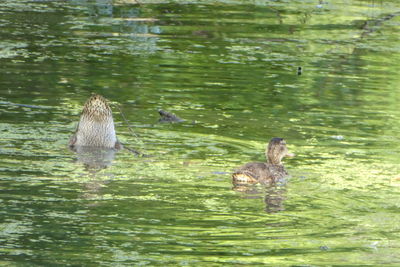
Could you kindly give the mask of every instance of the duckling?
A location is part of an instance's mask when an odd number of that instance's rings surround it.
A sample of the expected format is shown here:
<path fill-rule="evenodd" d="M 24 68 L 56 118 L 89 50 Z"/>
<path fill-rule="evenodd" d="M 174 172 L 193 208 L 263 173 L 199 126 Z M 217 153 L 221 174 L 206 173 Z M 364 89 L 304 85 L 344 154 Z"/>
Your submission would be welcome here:
<path fill-rule="evenodd" d="M 265 154 L 267 161 L 266 163 L 262 162 L 253 162 L 245 164 L 232 174 L 233 182 L 235 185 L 246 184 L 254 184 L 258 183 L 267 184 L 275 182 L 280 179 L 288 175 L 288 173 L 285 169 L 281 161 L 285 157 L 293 157 L 294 155 L 288 151 L 285 140 L 282 138 L 278 138 L 276 137 L 271 139 L 266 149 Z"/>
<path fill-rule="evenodd" d="M 75 132 L 70 139 L 69 146 L 71 149 L 75 149 L 80 146 L 97 147 L 105 148 L 122 149 L 122 145 L 118 140 L 116 136 L 113 118 L 111 109 L 106 99 L 100 95 L 94 94 L 88 99 L 83 108 L 79 123 Z"/>

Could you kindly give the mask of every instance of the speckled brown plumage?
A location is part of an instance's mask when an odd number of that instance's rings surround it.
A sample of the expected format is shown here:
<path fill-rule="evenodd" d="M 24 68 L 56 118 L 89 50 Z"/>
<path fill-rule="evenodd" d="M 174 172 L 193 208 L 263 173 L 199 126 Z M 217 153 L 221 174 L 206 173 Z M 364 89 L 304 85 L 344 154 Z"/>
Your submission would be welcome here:
<path fill-rule="evenodd" d="M 293 154 L 289 153 L 287 149 L 285 140 L 282 138 L 272 138 L 269 143 L 266 149 L 265 154 L 269 162 L 254 162 L 248 163 L 242 166 L 236 171 L 232 175 L 233 182 L 235 185 L 242 184 L 251 184 L 260 183 L 267 184 L 278 180 L 288 175 L 281 161 L 283 157 L 288 156 L 293 156 Z"/>
<path fill-rule="evenodd" d="M 119 149 L 123 147 L 117 139 L 114 126 L 112 111 L 106 99 L 100 95 L 94 94 L 87 101 L 84 106 L 76 132 L 71 138 L 69 144 L 71 148 L 78 146 L 87 146 Z"/>

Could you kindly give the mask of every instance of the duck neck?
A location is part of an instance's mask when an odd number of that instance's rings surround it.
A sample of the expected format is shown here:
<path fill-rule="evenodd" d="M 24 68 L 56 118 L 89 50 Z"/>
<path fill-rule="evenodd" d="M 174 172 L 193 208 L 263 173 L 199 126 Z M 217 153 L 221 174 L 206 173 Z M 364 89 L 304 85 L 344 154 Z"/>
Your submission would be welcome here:
<path fill-rule="evenodd" d="M 273 165 L 282 165 L 281 158 L 271 155 L 267 155 L 267 160 L 268 158 L 267 162 Z"/>

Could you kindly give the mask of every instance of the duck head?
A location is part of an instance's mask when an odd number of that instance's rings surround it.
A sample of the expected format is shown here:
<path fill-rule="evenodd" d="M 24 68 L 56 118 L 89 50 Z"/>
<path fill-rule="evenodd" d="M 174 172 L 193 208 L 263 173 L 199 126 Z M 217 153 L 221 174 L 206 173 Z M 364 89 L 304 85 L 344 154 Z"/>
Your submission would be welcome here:
<path fill-rule="evenodd" d="M 293 157 L 296 155 L 294 154 L 289 152 L 286 146 L 286 141 L 282 138 L 278 138 L 276 137 L 271 139 L 266 149 L 265 154 L 267 159 L 269 163 L 276 165 L 282 165 L 281 160 L 285 157 Z"/>

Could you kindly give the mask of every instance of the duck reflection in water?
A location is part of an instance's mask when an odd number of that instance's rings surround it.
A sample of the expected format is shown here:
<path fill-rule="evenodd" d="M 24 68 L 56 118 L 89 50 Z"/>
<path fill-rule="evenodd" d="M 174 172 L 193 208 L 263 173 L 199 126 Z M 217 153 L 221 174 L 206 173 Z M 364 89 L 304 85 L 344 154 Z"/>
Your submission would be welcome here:
<path fill-rule="evenodd" d="M 286 182 L 282 182 L 278 184 L 274 184 L 266 185 L 262 188 L 248 185 L 235 185 L 233 188 L 235 191 L 243 193 L 242 198 L 245 199 L 260 199 L 264 198 L 265 206 L 265 211 L 268 213 L 274 213 L 279 212 L 285 210 L 284 206 L 284 202 L 286 198 Z"/>
<path fill-rule="evenodd" d="M 84 166 L 86 173 L 82 174 L 83 190 L 81 198 L 86 199 L 96 199 L 102 195 L 101 189 L 105 187 L 107 183 L 111 181 L 113 177 L 112 173 L 101 172 L 101 170 L 105 169 L 111 166 L 118 150 L 111 148 L 92 147 L 86 146 L 75 146 L 73 151 L 76 152 L 77 157 L 75 162 Z"/>
<path fill-rule="evenodd" d="M 284 195 L 286 191 L 285 185 L 286 183 L 286 179 L 289 175 L 282 163 L 282 159 L 285 157 L 293 157 L 294 155 L 287 150 L 285 139 L 276 137 L 271 139 L 265 151 L 267 162 L 254 162 L 248 163 L 242 166 L 232 174 L 232 178 L 235 191 L 246 192 L 246 198 L 254 198 L 255 195 L 260 193 L 257 188 L 251 186 L 251 185 L 260 184 L 264 185 L 266 190 L 265 195 L 266 212 L 277 212 L 283 210 L 283 202 L 285 198 Z"/>
<path fill-rule="evenodd" d="M 90 173 L 95 173 L 110 166 L 111 166 L 117 152 L 117 150 L 110 148 L 86 147 L 88 146 L 77 146 L 74 151 L 76 152 L 77 158 L 76 163 L 82 163 L 87 171 Z"/>

